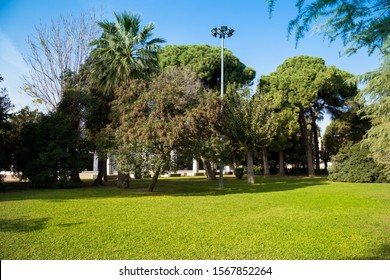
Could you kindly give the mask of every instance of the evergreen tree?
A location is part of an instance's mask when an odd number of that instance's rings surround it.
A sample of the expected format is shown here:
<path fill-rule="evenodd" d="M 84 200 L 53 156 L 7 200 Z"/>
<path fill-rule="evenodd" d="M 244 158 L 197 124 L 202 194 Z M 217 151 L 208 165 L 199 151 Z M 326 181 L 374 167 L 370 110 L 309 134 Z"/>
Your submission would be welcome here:
<path fill-rule="evenodd" d="M 295 31 L 296 42 L 303 38 L 306 32 L 313 29 L 311 25 L 314 25 L 314 29 L 323 34 L 324 38 L 331 42 L 335 41 L 339 37 L 347 48 L 346 53 L 351 54 L 362 48 L 367 48 L 370 55 L 377 49 L 384 54 L 389 53 L 390 17 L 389 1 L 385 0 L 318 0 L 312 1 L 296 0 L 296 5 L 298 12 L 295 18 L 290 21 L 288 28 L 289 35 Z M 277 0 L 266 0 L 269 5 L 271 15 Z"/>
<path fill-rule="evenodd" d="M 132 79 L 144 78 L 148 77 L 154 73 L 159 69 L 157 53 L 160 48 L 159 44 L 166 42 L 160 38 L 153 38 L 153 31 L 155 27 L 152 23 L 141 28 L 141 21 L 140 16 L 125 12 L 120 14 L 115 13 L 116 22 L 102 21 L 97 24 L 102 30 L 102 37 L 90 43 L 96 48 L 91 53 L 92 69 L 91 77 L 94 87 L 101 89 L 107 94 L 114 92 L 121 86 L 130 83 Z M 129 174 L 119 170 L 118 179 L 118 185 L 125 188 L 129 187 Z"/>

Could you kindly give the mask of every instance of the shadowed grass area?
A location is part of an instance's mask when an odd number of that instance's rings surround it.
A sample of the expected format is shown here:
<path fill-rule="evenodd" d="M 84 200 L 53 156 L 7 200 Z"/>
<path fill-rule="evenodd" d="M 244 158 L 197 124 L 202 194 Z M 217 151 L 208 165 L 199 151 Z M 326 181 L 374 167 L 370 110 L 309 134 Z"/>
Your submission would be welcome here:
<path fill-rule="evenodd" d="M 390 184 L 367 184 L 335 183 L 323 178 L 256 178 L 256 185 L 249 185 L 243 180 L 227 178 L 224 189 L 216 189 L 218 182 L 207 181 L 203 178 L 182 177 L 160 179 L 154 193 L 147 192 L 148 180 L 133 180 L 131 189 L 117 189 L 113 181 L 101 187 L 92 187 L 88 183 L 69 189 L 34 189 L 27 185 L 11 184 L 1 187 L 0 196 L 0 259 L 390 259 Z"/>

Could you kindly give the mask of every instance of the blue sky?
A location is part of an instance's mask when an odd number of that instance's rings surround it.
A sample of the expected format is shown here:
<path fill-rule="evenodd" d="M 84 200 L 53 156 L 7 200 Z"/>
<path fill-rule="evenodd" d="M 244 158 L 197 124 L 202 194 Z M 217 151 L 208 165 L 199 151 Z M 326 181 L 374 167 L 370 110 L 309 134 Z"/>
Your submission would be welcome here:
<path fill-rule="evenodd" d="M 195 1 L 185 0 L 118 0 L 114 1 L 92 0 L 88 1 L 76 0 L 34 0 L 0 0 L 0 72 L 4 79 L 0 86 L 8 88 L 8 94 L 18 110 L 32 101 L 22 90 L 21 76 L 27 72 L 28 68 L 25 64 L 22 57 L 29 52 L 26 41 L 28 36 L 34 35 L 34 25 L 50 23 L 51 18 L 56 19 L 59 15 L 76 14 L 93 9 L 104 19 L 113 20 L 113 11 L 119 12 L 125 10 L 137 13 L 141 16 L 143 24 L 154 23 L 156 27 L 154 35 L 165 39 L 168 44 L 206 44 L 214 46 L 220 46 L 220 40 L 211 36 L 210 30 L 214 27 L 226 25 L 235 29 L 234 36 L 225 40 L 225 47 L 233 52 L 244 64 L 255 69 L 257 73 L 256 81 L 261 75 L 271 73 L 287 58 L 298 55 L 310 55 L 324 58 L 327 64 L 355 74 L 359 74 L 376 69 L 380 63 L 379 59 L 375 54 L 368 56 L 365 49 L 352 56 L 340 56 L 343 47 L 340 41 L 330 44 L 323 40 L 322 36 L 312 31 L 306 34 L 296 48 L 294 38 L 287 39 L 287 27 L 289 20 L 296 16 L 295 0 L 278 0 L 272 18 L 268 15 L 268 7 L 265 0 L 199 0 Z M 322 125 L 322 128 L 330 121 L 326 120 Z"/>

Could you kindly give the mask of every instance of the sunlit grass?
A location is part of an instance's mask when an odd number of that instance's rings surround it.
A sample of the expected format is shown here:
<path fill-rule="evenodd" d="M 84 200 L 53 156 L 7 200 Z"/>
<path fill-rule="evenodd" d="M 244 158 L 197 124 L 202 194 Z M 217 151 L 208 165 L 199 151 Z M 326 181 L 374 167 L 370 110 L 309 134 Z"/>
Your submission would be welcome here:
<path fill-rule="evenodd" d="M 92 187 L 86 184 L 81 188 L 65 189 L 33 189 L 18 185 L 6 186 L 0 193 L 0 259 L 390 259 L 390 184 L 355 184 L 330 182 L 323 178 L 273 178 L 269 179 L 257 178 L 255 185 L 250 186 L 243 180 L 227 179 L 223 190 L 216 189 L 218 183 L 199 178 L 168 178 L 159 180 L 154 193 L 147 193 L 147 181 L 131 181 L 133 187 L 127 190 L 119 189 L 112 183 L 102 187 Z"/>

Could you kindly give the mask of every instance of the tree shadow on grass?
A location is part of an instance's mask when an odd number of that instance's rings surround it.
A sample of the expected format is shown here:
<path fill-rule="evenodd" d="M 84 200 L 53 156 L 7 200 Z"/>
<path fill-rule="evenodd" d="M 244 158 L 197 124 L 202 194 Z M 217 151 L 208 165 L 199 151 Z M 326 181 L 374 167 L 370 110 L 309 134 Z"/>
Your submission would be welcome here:
<path fill-rule="evenodd" d="M 357 258 L 359 260 L 390 260 L 390 244 L 382 244 L 380 247 L 372 251 L 372 253 L 368 255 Z"/>
<path fill-rule="evenodd" d="M 120 198 L 128 198 L 160 196 L 215 196 L 235 194 L 265 193 L 270 192 L 280 192 L 324 185 L 329 184 L 328 178 L 288 177 L 278 177 L 264 178 L 260 176 L 256 178 L 256 183 L 252 185 L 248 184 L 245 179 L 239 180 L 234 177 L 224 177 L 225 187 L 222 189 L 218 188 L 218 181 L 211 181 L 204 178 L 189 178 L 165 179 L 166 178 L 159 179 L 154 192 L 148 192 L 148 187 L 150 179 L 136 180 L 131 180 L 129 189 L 118 189 L 115 181 L 108 182 L 103 186 L 91 186 L 88 182 L 76 188 L 64 189 L 35 189 L 31 187 L 22 186 L 22 189 L 17 185 L 9 186 L 0 193 L 0 201 L 9 201 L 35 199 L 49 200 L 55 202 L 60 202 L 72 199 Z"/>
<path fill-rule="evenodd" d="M 32 219 L 27 219 L 20 218 L 16 219 L 0 219 L 0 232 L 30 232 L 45 229 L 46 225 L 49 220 L 49 218 Z"/>
<path fill-rule="evenodd" d="M 193 189 L 185 185 L 179 186 L 175 189 L 178 191 L 170 193 L 170 190 L 164 190 L 162 186 L 161 189 L 157 186 L 156 191 L 164 194 L 176 196 L 206 196 L 219 195 L 242 194 L 259 193 L 280 192 L 319 186 L 329 184 L 328 178 L 285 177 L 280 177 L 264 178 L 258 177 L 255 184 L 251 185 L 244 180 L 238 180 L 234 178 L 229 178 L 225 179 L 225 187 L 221 189 L 217 187 L 218 183 L 217 181 L 208 181 L 204 182 L 204 188 Z"/>

